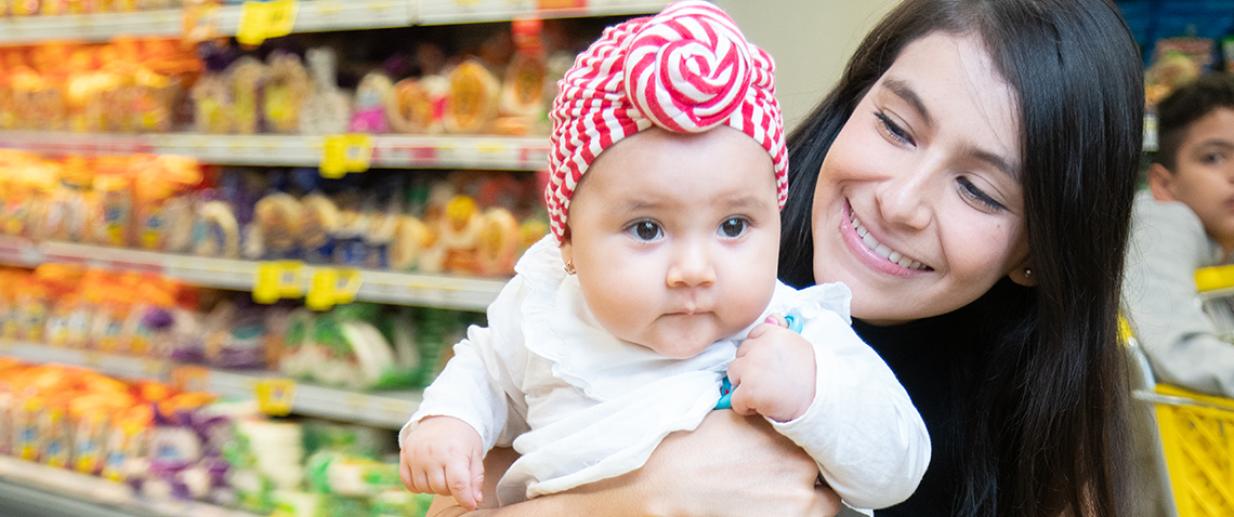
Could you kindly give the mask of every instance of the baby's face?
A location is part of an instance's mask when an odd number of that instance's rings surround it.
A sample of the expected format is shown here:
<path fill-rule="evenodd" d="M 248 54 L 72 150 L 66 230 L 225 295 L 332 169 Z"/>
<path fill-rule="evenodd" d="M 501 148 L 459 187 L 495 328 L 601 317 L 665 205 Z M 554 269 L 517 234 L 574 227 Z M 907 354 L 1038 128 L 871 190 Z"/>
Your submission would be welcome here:
<path fill-rule="evenodd" d="M 775 284 L 779 242 L 780 222 L 772 162 L 767 152 L 749 136 L 725 126 L 696 135 L 679 135 L 652 127 L 610 147 L 593 163 L 575 193 L 570 206 L 567 235 L 562 247 L 563 258 L 574 263 L 586 303 L 601 325 L 617 337 L 676 359 L 695 356 L 716 340 L 734 334 L 753 323 L 769 303 Z"/>

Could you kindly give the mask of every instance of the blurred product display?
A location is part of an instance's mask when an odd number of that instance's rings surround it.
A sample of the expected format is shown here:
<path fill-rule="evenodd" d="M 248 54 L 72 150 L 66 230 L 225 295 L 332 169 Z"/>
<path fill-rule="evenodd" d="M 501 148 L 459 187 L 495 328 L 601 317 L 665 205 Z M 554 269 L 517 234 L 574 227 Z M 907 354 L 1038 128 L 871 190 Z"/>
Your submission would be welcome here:
<path fill-rule="evenodd" d="M 548 106 L 574 56 L 616 20 L 659 11 L 667 0 L 278 0 L 241 2 L 201 0 L 0 0 L 0 506 L 17 515 L 372 517 L 422 516 L 432 498 L 408 493 L 398 478 L 396 432 L 418 406 L 421 390 L 438 374 L 470 324 L 485 324 L 483 312 L 510 276 L 519 254 L 549 231 L 542 199 L 547 158 Z"/>

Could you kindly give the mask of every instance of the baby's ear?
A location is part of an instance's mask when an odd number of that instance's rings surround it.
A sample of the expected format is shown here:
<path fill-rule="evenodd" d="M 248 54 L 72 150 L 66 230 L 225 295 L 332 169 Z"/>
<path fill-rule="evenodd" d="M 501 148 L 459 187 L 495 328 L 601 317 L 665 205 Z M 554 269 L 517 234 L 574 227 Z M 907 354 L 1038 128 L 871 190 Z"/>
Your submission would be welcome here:
<path fill-rule="evenodd" d="M 572 262 L 573 255 L 572 250 L 571 232 L 568 223 L 563 230 L 561 241 L 559 246 L 563 261 L 568 264 Z"/>

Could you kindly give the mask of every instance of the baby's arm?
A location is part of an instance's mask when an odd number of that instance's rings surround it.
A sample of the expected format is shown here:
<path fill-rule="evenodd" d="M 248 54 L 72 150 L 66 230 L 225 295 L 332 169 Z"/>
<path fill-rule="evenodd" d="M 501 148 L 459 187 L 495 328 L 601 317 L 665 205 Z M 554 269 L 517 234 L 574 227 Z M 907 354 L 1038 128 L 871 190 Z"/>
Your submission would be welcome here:
<path fill-rule="evenodd" d="M 480 436 L 471 426 L 461 420 L 446 416 L 424 418 L 410 434 L 402 449 L 400 457 L 400 475 L 405 486 L 413 492 L 453 495 L 459 505 L 473 511 L 482 500 L 481 492 L 484 474 L 483 463 L 484 451 Z"/>
<path fill-rule="evenodd" d="M 756 326 L 731 365 L 729 375 L 736 386 L 732 397 L 734 409 L 755 410 L 770 420 L 774 428 L 795 442 L 814 458 L 826 482 L 851 506 L 862 508 L 883 508 L 906 500 L 915 490 L 929 462 L 931 451 L 928 433 L 910 398 L 881 358 L 863 342 L 838 314 L 825 312 L 807 321 L 801 335 L 769 324 Z M 812 377 L 803 381 L 802 370 L 808 369 Z M 801 398 L 806 398 L 806 409 L 800 410 Z"/>
<path fill-rule="evenodd" d="M 408 490 L 427 493 L 453 494 L 464 508 L 474 509 L 481 499 L 482 461 L 484 453 L 498 443 L 527 430 L 519 409 L 525 406 L 519 387 L 519 374 L 508 367 L 522 352 L 521 329 L 516 310 L 522 298 L 521 278 L 517 277 L 507 285 L 488 311 L 490 328 L 469 327 L 467 338 L 454 346 L 454 355 L 441 373 L 425 391 L 420 407 L 400 433 L 400 473 Z"/>

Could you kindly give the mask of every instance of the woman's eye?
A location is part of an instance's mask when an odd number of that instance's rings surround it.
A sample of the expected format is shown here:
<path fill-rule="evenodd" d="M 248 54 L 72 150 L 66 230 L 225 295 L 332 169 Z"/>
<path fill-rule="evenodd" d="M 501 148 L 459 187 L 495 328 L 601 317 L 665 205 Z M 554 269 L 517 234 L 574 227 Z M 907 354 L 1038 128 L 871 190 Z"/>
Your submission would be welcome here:
<path fill-rule="evenodd" d="M 874 115 L 881 123 L 885 131 L 894 139 L 902 143 L 909 145 L 915 145 L 915 142 L 909 134 L 889 117 L 881 112 L 876 112 Z"/>
<path fill-rule="evenodd" d="M 719 230 L 721 235 L 731 238 L 738 237 L 744 233 L 748 226 L 748 221 L 743 218 L 734 217 L 728 219 L 721 224 Z"/>
<path fill-rule="evenodd" d="M 645 241 L 651 241 L 660 237 L 663 233 L 659 225 L 650 221 L 639 221 L 630 226 L 627 231 L 637 239 Z"/>
<path fill-rule="evenodd" d="M 1005 209 L 1003 205 L 992 198 L 966 178 L 961 177 L 957 180 L 960 185 L 962 193 L 968 198 L 994 211 L 1001 211 Z"/>

